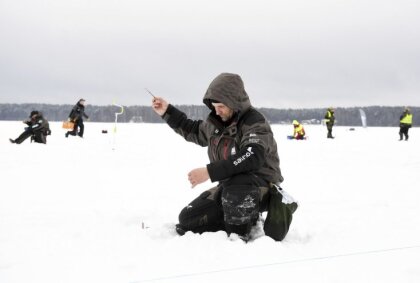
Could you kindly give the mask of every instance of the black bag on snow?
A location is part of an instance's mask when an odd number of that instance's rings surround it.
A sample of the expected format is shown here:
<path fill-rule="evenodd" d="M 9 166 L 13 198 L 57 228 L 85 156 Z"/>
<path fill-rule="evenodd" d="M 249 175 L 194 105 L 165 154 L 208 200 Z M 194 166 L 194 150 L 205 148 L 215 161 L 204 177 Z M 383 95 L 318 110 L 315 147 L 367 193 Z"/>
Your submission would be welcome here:
<path fill-rule="evenodd" d="M 298 204 L 286 193 L 277 185 L 273 185 L 270 189 L 270 197 L 268 209 L 268 213 L 264 223 L 264 230 L 266 235 L 272 238 L 277 241 L 282 241 L 288 233 L 292 220 L 292 215 L 297 210 Z"/>

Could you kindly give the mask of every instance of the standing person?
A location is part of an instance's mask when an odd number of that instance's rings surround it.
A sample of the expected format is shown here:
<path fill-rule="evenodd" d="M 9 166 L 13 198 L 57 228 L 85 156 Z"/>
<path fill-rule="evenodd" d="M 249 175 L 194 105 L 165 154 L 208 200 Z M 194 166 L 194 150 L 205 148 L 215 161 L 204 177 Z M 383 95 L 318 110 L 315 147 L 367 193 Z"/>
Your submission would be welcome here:
<path fill-rule="evenodd" d="M 407 141 L 409 137 L 408 132 L 410 127 L 411 129 L 412 125 L 412 115 L 409 108 L 407 106 L 404 110 L 404 111 L 400 117 L 400 129 L 399 133 L 400 137 L 400 141 L 403 140 L 403 136 L 404 136 L 406 141 Z"/>
<path fill-rule="evenodd" d="M 330 108 L 328 108 L 324 118 L 325 118 L 325 120 L 328 132 L 327 137 L 328 138 L 334 139 L 334 137 L 332 135 L 332 129 L 334 125 L 335 121 L 334 110 L 331 106 Z"/>
<path fill-rule="evenodd" d="M 44 118 L 42 113 L 38 111 L 31 111 L 30 115 L 28 120 L 22 121 L 29 127 L 26 127 L 24 132 L 16 139 L 9 139 L 10 143 L 20 144 L 28 138 L 31 137 L 31 142 L 33 141 L 37 143 L 41 143 L 46 144 L 47 140 L 46 137 L 51 134 L 48 121 Z"/>
<path fill-rule="evenodd" d="M 293 120 L 294 131 L 293 138 L 297 140 L 304 140 L 305 138 L 305 131 L 303 127 L 297 120 Z"/>
<path fill-rule="evenodd" d="M 283 180 L 280 169 L 276 142 L 273 136 L 270 126 L 262 114 L 252 107 L 240 76 L 235 74 L 222 73 L 213 80 L 204 96 L 203 102 L 211 111 L 206 120 L 189 120 L 185 114 L 159 96 L 154 98 L 152 104 L 154 111 L 162 117 L 174 131 L 182 136 L 188 141 L 208 148 L 210 163 L 203 167 L 194 169 L 188 173 L 188 178 L 193 188 L 209 179 L 213 182 L 219 182 L 217 186 L 204 192 L 181 211 L 176 229 L 181 236 L 187 231 L 198 233 L 223 230 L 229 233 L 237 233 L 245 242 L 249 239 L 251 227 L 258 220 L 260 211 L 266 211 L 268 207 L 275 207 L 279 205 L 284 209 L 284 217 L 281 221 L 282 227 L 276 226 L 274 212 L 268 213 L 264 228 L 266 234 L 278 240 L 282 240 L 286 234 L 292 219 L 292 213 L 297 209 L 297 204 L 291 201 L 287 202 L 285 198 L 281 198 L 279 203 L 271 196 L 283 192 L 279 185 Z"/>
<path fill-rule="evenodd" d="M 80 99 L 77 103 L 72 109 L 69 115 L 69 120 L 73 122 L 74 122 L 74 127 L 72 131 L 68 131 L 65 135 L 66 139 L 69 135 L 75 136 L 78 135 L 79 137 L 83 137 L 84 131 L 83 117 L 84 118 L 89 119 L 88 115 L 85 112 L 85 101 L 84 99 Z"/>

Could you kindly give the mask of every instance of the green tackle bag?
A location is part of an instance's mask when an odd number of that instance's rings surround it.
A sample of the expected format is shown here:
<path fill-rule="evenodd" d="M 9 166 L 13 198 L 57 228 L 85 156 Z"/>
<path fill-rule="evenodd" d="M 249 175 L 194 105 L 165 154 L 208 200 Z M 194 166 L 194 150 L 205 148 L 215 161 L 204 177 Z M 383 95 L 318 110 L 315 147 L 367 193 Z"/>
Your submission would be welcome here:
<path fill-rule="evenodd" d="M 273 184 L 270 189 L 270 198 L 268 208 L 268 213 L 264 223 L 264 230 L 266 235 L 272 238 L 277 241 L 282 241 L 288 233 L 292 220 L 292 215 L 296 210 L 298 206 L 297 202 L 289 195 L 277 185 Z"/>

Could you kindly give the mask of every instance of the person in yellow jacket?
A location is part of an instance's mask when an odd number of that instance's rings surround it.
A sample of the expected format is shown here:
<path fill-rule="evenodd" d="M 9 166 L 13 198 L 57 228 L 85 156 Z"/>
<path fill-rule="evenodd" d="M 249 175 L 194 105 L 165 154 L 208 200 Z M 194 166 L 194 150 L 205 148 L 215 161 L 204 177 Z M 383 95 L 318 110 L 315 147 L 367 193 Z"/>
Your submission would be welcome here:
<path fill-rule="evenodd" d="M 324 122 L 325 120 L 328 132 L 327 137 L 328 138 L 334 139 L 334 137 L 332 135 L 332 129 L 334 125 L 335 121 L 335 117 L 334 112 L 335 112 L 333 107 L 329 107 L 324 117 Z"/>
<path fill-rule="evenodd" d="M 409 108 L 406 107 L 404 111 L 400 117 L 400 129 L 399 133 L 400 137 L 400 141 L 403 140 L 403 136 L 404 136 L 406 141 L 407 141 L 409 137 L 408 134 L 409 128 L 411 128 L 412 124 L 412 115 Z"/>
<path fill-rule="evenodd" d="M 294 131 L 293 138 L 298 140 L 302 140 L 305 139 L 305 131 L 303 127 L 297 120 L 293 120 Z"/>

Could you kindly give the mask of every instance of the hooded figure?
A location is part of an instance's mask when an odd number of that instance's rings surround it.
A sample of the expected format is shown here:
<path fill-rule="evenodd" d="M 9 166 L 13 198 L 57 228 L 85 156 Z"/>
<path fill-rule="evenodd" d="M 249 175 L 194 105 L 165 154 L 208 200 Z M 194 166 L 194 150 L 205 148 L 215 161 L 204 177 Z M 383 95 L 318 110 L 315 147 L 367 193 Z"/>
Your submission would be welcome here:
<path fill-rule="evenodd" d="M 47 136 L 51 134 L 51 130 L 50 130 L 48 121 L 44 118 L 42 113 L 38 111 L 31 111 L 30 115 L 28 120 L 22 121 L 29 127 L 26 127 L 24 132 L 17 138 L 13 140 L 14 139 L 9 139 L 10 143 L 20 144 L 28 138 L 31 137 L 31 142 L 33 141 L 37 143 L 41 143 L 46 144 L 47 140 Z"/>
<path fill-rule="evenodd" d="M 293 120 L 294 131 L 293 138 L 297 140 L 301 140 L 305 139 L 305 131 L 302 125 L 297 120 Z"/>
<path fill-rule="evenodd" d="M 89 119 L 88 115 L 85 112 L 85 101 L 84 99 L 80 99 L 72 109 L 69 115 L 69 116 L 68 120 L 74 122 L 74 127 L 72 131 L 68 131 L 65 135 L 66 139 L 69 135 L 75 136 L 78 135 L 79 137 L 83 137 L 84 133 L 84 129 L 83 118 Z"/>
<path fill-rule="evenodd" d="M 183 234 L 187 231 L 200 233 L 210 231 L 224 230 L 230 233 L 235 233 L 247 240 L 252 225 L 259 219 L 259 212 L 267 210 L 270 195 L 268 192 L 273 185 L 279 185 L 283 180 L 280 169 L 276 142 L 270 127 L 264 116 L 252 107 L 250 100 L 244 88 L 243 82 L 239 75 L 227 73 L 222 73 L 213 80 L 205 93 L 203 101 L 211 111 L 206 120 L 191 120 L 182 112 L 161 98 L 153 98 L 153 108 L 168 124 L 174 131 L 182 136 L 188 141 L 208 148 L 209 163 L 204 167 L 192 170 L 189 174 L 189 180 L 193 187 L 210 179 L 213 182 L 219 182 L 217 186 L 203 193 L 181 211 L 177 228 L 178 234 Z"/>

